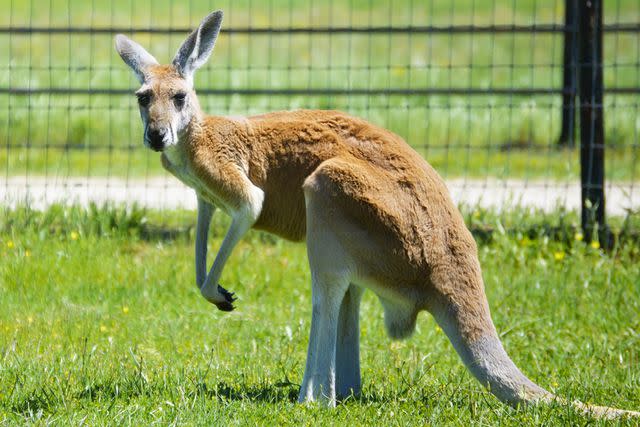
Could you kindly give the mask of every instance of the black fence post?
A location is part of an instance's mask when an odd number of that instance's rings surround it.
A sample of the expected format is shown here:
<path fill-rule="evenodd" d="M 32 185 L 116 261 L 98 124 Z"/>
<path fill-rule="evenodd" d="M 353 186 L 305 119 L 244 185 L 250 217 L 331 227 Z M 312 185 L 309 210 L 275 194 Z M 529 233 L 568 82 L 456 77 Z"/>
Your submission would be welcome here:
<path fill-rule="evenodd" d="M 579 15 L 579 87 L 580 109 L 580 130 L 581 198 L 582 204 L 581 215 L 582 227 L 587 241 L 591 240 L 597 224 L 598 236 L 602 245 L 606 246 L 610 244 L 610 238 L 605 221 L 604 163 L 603 74 L 602 26 L 603 22 L 603 0 L 580 0 Z"/>
<path fill-rule="evenodd" d="M 577 23 L 578 5 L 578 0 L 565 0 L 565 31 L 563 37 L 564 44 L 563 59 L 563 91 L 561 132 L 558 141 L 559 146 L 575 147 L 575 126 L 576 108 L 575 104 L 576 100 L 577 84 L 577 69 L 578 39 L 577 35 L 578 27 Z"/>

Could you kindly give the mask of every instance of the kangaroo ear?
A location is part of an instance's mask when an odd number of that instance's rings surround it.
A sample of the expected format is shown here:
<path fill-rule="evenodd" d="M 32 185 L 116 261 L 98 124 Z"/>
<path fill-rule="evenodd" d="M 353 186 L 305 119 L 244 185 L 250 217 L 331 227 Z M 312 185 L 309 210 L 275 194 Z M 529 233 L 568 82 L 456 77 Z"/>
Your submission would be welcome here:
<path fill-rule="evenodd" d="M 136 74 L 140 82 L 143 83 L 145 79 L 145 69 L 151 65 L 157 65 L 158 61 L 140 45 L 132 40 L 121 34 L 115 36 L 115 46 L 117 51 L 125 63 L 131 67 Z"/>
<path fill-rule="evenodd" d="M 191 80 L 195 70 L 201 67 L 209 58 L 213 49 L 222 23 L 223 15 L 223 11 L 219 10 L 210 14 L 203 19 L 199 27 L 190 34 L 179 49 L 173 61 L 174 66 L 185 79 Z"/>

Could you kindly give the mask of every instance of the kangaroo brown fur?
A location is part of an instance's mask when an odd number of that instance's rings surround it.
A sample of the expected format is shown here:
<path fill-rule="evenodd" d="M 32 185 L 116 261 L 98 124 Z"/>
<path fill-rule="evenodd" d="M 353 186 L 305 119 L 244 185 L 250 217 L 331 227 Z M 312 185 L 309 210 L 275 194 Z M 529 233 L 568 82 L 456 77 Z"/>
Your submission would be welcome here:
<path fill-rule="evenodd" d="M 336 398 L 360 391 L 358 308 L 363 289 L 375 291 L 385 309 L 385 324 L 391 337 L 404 338 L 413 332 L 418 312 L 428 310 L 444 330 L 469 370 L 502 401 L 514 405 L 558 399 L 523 376 L 504 350 L 490 316 L 474 240 L 449 195 L 446 186 L 432 167 L 397 135 L 365 121 L 337 111 L 311 111 L 276 112 L 250 117 L 204 116 L 193 88 L 193 72 L 205 63 L 212 52 L 223 16 L 219 10 L 206 17 L 180 48 L 172 65 L 161 65 L 139 45 L 121 35 L 116 37 L 116 49 L 138 76 L 143 86 L 138 90 L 146 145 L 161 152 L 164 167 L 197 192 L 199 209 L 196 239 L 196 282 L 205 298 L 223 310 L 233 310 L 233 295 L 218 284 L 225 262 L 239 239 L 253 226 L 293 241 L 306 240 L 312 276 L 313 313 L 306 368 L 299 401 L 321 400 L 334 406 Z M 232 223 L 210 272 L 206 273 L 207 232 L 214 208 L 218 206 L 232 217 Z M 584 412 L 603 417 L 638 416 L 637 412 L 587 405 L 575 401 L 574 406 Z"/>

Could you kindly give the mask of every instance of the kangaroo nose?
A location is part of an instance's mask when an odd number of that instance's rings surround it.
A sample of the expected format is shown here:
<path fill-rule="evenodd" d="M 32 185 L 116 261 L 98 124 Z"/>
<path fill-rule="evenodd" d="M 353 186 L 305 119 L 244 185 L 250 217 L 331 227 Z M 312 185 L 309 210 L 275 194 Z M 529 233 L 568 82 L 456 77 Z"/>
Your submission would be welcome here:
<path fill-rule="evenodd" d="M 153 129 L 149 128 L 147 132 L 147 137 L 150 147 L 155 151 L 162 151 L 164 147 L 163 137 L 158 130 Z"/>

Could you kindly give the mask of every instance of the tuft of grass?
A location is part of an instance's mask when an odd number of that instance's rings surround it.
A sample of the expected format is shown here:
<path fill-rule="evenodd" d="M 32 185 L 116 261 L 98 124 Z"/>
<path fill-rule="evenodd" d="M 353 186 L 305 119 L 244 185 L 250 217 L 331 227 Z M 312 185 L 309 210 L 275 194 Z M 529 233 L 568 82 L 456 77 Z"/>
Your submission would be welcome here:
<path fill-rule="evenodd" d="M 74 240 L 81 236 L 109 237 L 118 236 L 140 236 L 147 222 L 146 211 L 136 205 L 127 206 L 105 205 L 101 206 L 91 203 L 86 209 L 79 206 L 66 206 L 55 204 L 43 211 L 34 210 L 27 206 L 21 206 L 7 213 L 0 221 L 0 229 L 3 233 L 19 235 L 28 230 L 37 234 L 39 238 L 44 239 L 54 236 L 74 235 Z"/>
<path fill-rule="evenodd" d="M 142 230 L 172 228 L 195 220 L 193 212 L 125 210 L 113 207 L 77 208 L 54 207 L 41 213 L 23 209 L 4 212 L 0 225 L 0 424 L 36 423 L 114 425 L 167 424 L 278 425 L 282 424 L 443 425 L 548 425 L 605 424 L 582 417 L 572 409 L 557 405 L 514 410 L 499 403 L 472 379 L 431 317 L 424 313 L 411 340 L 394 342 L 385 336 L 381 306 L 369 291 L 362 305 L 361 349 L 364 390 L 361 398 L 349 398 L 333 410 L 294 403 L 304 367 L 311 312 L 310 280 L 304 247 L 253 231 L 238 245 L 225 270 L 221 283 L 239 295 L 236 312 L 222 314 L 201 298 L 194 284 L 192 231 L 181 233 L 179 238 L 148 237 Z M 495 224 L 491 239 L 480 241 L 479 254 L 493 317 L 508 352 L 525 373 L 542 386 L 566 398 L 637 410 L 640 406 L 639 338 L 640 324 L 640 253 L 637 245 L 625 244 L 608 253 L 581 242 L 574 234 L 572 244 L 544 233 L 532 235 L 509 227 L 509 221 L 549 222 L 533 213 L 506 214 L 468 213 L 477 224 Z M 228 222 L 216 215 L 210 245 L 218 247 Z"/>

